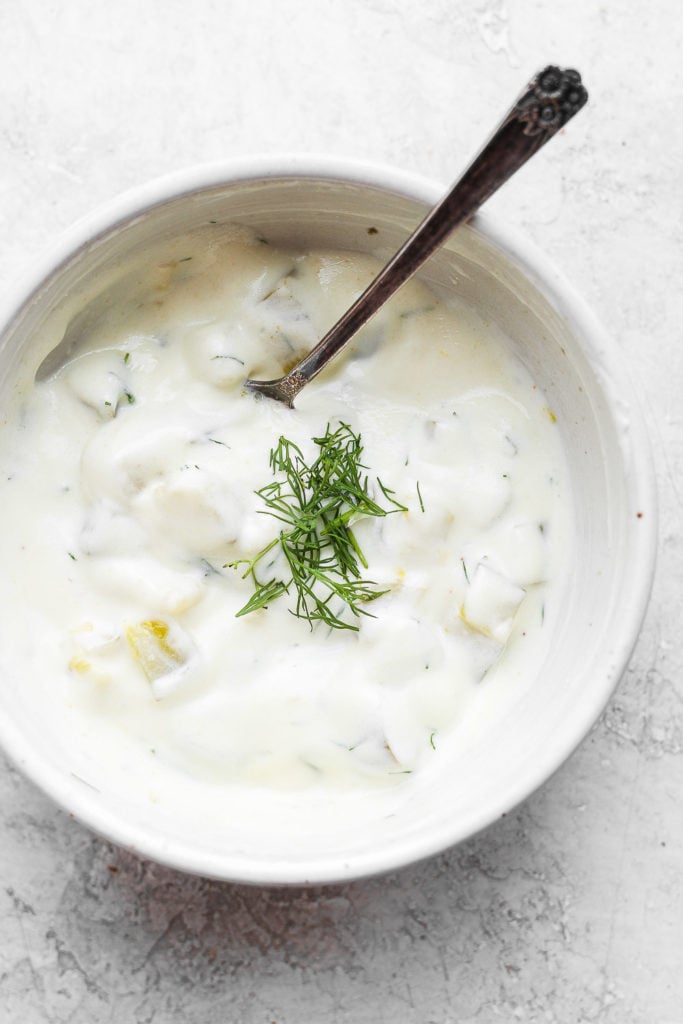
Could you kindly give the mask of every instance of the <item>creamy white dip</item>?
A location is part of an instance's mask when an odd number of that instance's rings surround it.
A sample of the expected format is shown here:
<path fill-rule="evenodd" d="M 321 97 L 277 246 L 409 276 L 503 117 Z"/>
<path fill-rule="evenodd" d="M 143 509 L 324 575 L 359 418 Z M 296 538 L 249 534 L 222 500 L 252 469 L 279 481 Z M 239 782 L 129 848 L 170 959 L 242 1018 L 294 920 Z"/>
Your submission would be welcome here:
<path fill-rule="evenodd" d="M 36 701 L 51 702 L 55 715 L 96 760 L 171 787 L 174 773 L 191 779 L 285 787 L 402 781 L 440 756 L 480 687 L 521 686 L 539 665 L 572 534 L 568 478 L 555 416 L 502 333 L 463 305 L 442 301 L 419 282 L 410 282 L 367 326 L 344 355 L 299 396 L 295 411 L 243 392 L 245 376 L 277 377 L 316 342 L 374 275 L 380 264 L 360 253 L 280 251 L 243 229 L 215 225 L 169 244 L 163 256 L 132 269 L 124 284 L 83 313 L 36 384 L 21 391 L 7 411 L 0 433 L 0 541 L 3 665 L 28 667 Z M 255 492 L 273 479 L 268 454 L 283 434 L 314 458 L 314 438 L 344 422 L 361 437 L 371 487 L 378 476 L 407 510 L 357 522 L 353 530 L 369 566 L 365 575 L 386 591 L 349 630 L 334 630 L 293 617 L 287 595 L 244 617 L 235 617 L 254 589 L 229 562 L 254 556 L 280 529 Z"/>

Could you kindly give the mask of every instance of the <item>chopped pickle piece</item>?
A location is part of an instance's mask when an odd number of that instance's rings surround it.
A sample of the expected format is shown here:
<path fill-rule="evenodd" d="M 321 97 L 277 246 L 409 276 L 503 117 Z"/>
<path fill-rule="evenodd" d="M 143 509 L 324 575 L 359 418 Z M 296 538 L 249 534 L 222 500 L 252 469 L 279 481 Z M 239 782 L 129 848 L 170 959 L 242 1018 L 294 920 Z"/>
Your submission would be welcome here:
<path fill-rule="evenodd" d="M 71 671 L 83 674 L 89 671 L 91 667 L 90 662 L 78 655 L 76 655 L 69 660 L 68 667 Z"/>
<path fill-rule="evenodd" d="M 173 646 L 169 639 L 169 625 L 162 620 L 148 620 L 126 628 L 126 635 L 134 655 L 150 682 L 179 668 L 186 660 L 182 653 Z"/>
<path fill-rule="evenodd" d="M 112 631 L 106 626 L 97 626 L 91 622 L 84 622 L 69 630 L 68 645 L 72 653 L 67 666 L 69 671 L 82 677 L 87 681 L 99 684 L 108 684 L 111 680 L 120 646 L 120 635 Z"/>
<path fill-rule="evenodd" d="M 525 590 L 504 576 L 490 568 L 485 562 L 480 562 L 470 580 L 467 593 L 460 612 L 461 618 L 469 628 L 491 637 L 501 644 L 505 644 L 512 633 L 515 614 L 525 596 Z"/>
<path fill-rule="evenodd" d="M 151 686 L 154 697 L 159 700 L 175 692 L 185 675 L 194 650 L 191 640 L 178 626 L 159 619 L 150 619 L 126 627 L 126 636 L 135 659 L 141 667 Z"/>

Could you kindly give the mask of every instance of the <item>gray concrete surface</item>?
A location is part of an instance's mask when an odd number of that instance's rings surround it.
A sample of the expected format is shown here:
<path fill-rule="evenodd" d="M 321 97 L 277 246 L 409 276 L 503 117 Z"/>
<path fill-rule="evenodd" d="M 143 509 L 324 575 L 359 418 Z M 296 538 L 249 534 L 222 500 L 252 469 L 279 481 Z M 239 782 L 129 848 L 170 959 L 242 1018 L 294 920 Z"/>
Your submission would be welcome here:
<path fill-rule="evenodd" d="M 4 1024 L 194 1024 L 512 1024 L 683 1024 L 683 633 L 681 629 L 683 482 L 683 290 L 681 286 L 683 223 L 682 17 L 676 0 L 552 3 L 524 0 L 423 1 L 181 0 L 4 0 L 0 6 L 0 290 L 76 218 L 125 188 L 181 165 L 254 152 L 315 151 L 388 163 L 449 182 L 532 71 L 550 61 L 579 66 L 592 93 L 591 107 L 491 205 L 496 213 L 521 227 L 564 270 L 617 338 L 638 383 L 650 424 L 661 491 L 660 558 L 652 605 L 629 669 L 600 723 L 562 770 L 518 811 L 461 847 L 390 877 L 307 891 L 251 889 L 188 877 L 137 858 L 88 833 L 3 762 L 0 774 L 0 1021 Z"/>

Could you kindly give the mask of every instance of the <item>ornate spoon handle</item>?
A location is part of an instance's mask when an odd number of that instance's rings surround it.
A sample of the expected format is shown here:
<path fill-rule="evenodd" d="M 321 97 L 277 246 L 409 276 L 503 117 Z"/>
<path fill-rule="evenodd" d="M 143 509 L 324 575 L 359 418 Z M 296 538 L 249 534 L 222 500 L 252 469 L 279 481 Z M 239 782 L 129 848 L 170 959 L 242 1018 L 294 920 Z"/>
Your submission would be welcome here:
<path fill-rule="evenodd" d="M 246 380 L 245 387 L 283 402 L 292 407 L 296 396 L 348 342 L 363 325 L 390 297 L 445 241 L 454 229 L 471 217 L 481 205 L 578 112 L 588 99 L 578 71 L 549 66 L 537 74 L 503 120 L 493 135 L 457 182 L 423 220 L 404 244 L 363 293 L 315 347 L 284 377 L 270 381 Z"/>

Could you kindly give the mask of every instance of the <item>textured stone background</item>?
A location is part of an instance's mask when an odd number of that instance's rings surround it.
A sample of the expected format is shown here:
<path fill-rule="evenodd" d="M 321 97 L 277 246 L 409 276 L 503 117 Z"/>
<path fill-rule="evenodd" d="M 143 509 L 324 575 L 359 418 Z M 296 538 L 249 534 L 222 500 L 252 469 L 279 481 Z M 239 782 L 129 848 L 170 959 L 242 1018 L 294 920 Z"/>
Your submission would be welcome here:
<path fill-rule="evenodd" d="M 677 0 L 547 3 L 530 0 L 317 0 L 108 0 L 2 0 L 0 7 L 0 289 L 78 216 L 127 187 L 181 165 L 251 152 L 314 151 L 372 159 L 449 181 L 535 68 L 551 60 L 580 67 L 593 94 L 591 107 L 490 206 L 520 226 L 560 265 L 613 331 L 634 371 L 650 421 L 661 492 L 660 562 L 650 614 L 630 667 L 604 717 L 569 763 L 525 805 L 486 833 L 441 857 L 384 879 L 307 891 L 247 889 L 183 876 L 117 850 L 68 818 L 7 765 L 0 774 L 0 1022 L 28 1024 L 165 1024 L 169 1022 L 276 1024 L 493 1024 L 516 1021 L 567 1024 L 683 1024 L 683 641 L 681 627 L 683 468 L 681 240 L 683 233 L 682 19 Z"/>

